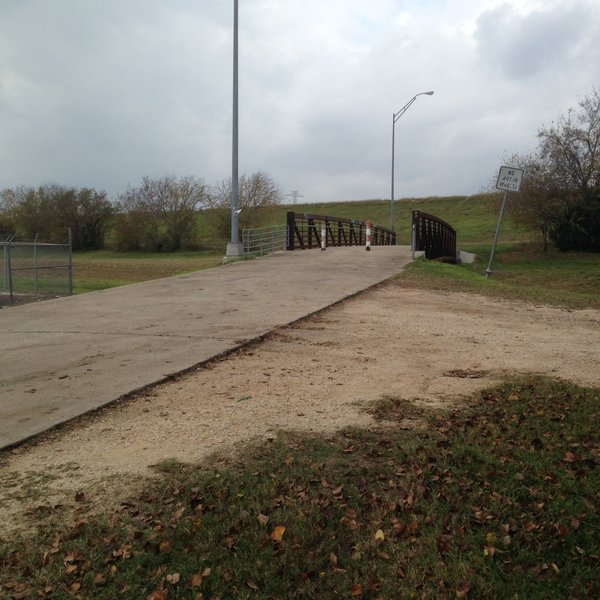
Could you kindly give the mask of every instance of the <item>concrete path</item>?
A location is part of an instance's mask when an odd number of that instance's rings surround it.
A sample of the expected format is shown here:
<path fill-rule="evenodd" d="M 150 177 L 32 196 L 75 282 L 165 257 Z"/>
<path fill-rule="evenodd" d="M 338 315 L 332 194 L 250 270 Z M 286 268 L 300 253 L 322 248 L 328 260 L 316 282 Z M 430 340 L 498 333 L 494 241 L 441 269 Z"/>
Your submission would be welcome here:
<path fill-rule="evenodd" d="M 64 422 L 109 403 L 133 391 L 155 383 L 337 302 L 399 273 L 410 260 L 410 248 L 402 246 L 372 248 L 371 253 L 357 247 L 280 253 L 255 260 L 239 262 L 199 272 L 96 292 L 0 310 L 0 448 L 13 445 Z"/>

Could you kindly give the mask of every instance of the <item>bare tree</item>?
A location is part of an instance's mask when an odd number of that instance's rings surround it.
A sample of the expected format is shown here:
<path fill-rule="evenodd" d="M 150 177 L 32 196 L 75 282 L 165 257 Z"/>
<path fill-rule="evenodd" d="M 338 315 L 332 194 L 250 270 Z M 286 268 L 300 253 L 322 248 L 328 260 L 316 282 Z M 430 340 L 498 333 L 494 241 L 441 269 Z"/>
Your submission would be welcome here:
<path fill-rule="evenodd" d="M 271 176 L 263 171 L 258 171 L 250 175 L 242 175 L 239 180 L 239 226 L 241 230 L 266 224 L 269 220 L 274 208 L 281 204 L 284 196 L 281 187 L 275 183 Z M 211 190 L 207 198 L 207 206 L 210 210 L 209 217 L 213 220 L 216 231 L 225 239 L 230 233 L 230 213 L 232 189 L 230 178 L 217 183 Z"/>
<path fill-rule="evenodd" d="M 547 251 L 550 231 L 560 212 L 566 205 L 563 195 L 563 187 L 558 179 L 550 163 L 538 156 L 529 154 L 524 156 L 514 155 L 507 160 L 507 164 L 524 169 L 525 174 L 520 193 L 510 195 L 509 211 L 514 220 L 541 234 L 545 253 Z"/>
<path fill-rule="evenodd" d="M 129 190 L 120 197 L 118 205 L 119 214 L 116 223 L 117 248 L 124 249 L 154 251 L 174 251 L 193 244 L 195 236 L 197 211 L 206 202 L 206 187 L 201 180 L 190 176 L 178 178 L 170 175 L 159 179 L 143 178 L 141 186 Z"/>
<path fill-rule="evenodd" d="M 570 109 L 566 115 L 561 115 L 555 124 L 549 127 L 541 128 L 538 133 L 538 148 L 535 153 L 527 155 L 515 155 L 508 159 L 512 166 L 524 168 L 525 176 L 521 193 L 512 195 L 510 210 L 516 220 L 540 232 L 544 243 L 544 250 L 547 250 L 549 237 L 555 240 L 553 233 L 564 219 L 572 220 L 575 213 L 581 208 L 585 214 L 596 205 L 600 192 L 600 92 L 595 90 L 580 101 L 577 109 Z M 570 229 L 560 225 L 561 232 Z"/>
<path fill-rule="evenodd" d="M 556 124 L 538 131 L 540 157 L 549 163 L 555 175 L 563 185 L 581 199 L 586 200 L 592 197 L 600 184 L 600 91 L 595 89 L 592 93 L 580 100 L 578 109 L 570 109 L 566 115 L 561 115 Z"/>

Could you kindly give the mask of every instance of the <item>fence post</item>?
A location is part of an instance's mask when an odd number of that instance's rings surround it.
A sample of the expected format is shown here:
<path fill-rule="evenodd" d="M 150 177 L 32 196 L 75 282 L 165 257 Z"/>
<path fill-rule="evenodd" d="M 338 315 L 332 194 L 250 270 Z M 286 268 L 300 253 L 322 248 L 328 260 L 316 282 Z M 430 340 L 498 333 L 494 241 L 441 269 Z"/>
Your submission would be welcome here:
<path fill-rule="evenodd" d="M 73 276 L 72 253 L 72 231 L 70 227 L 68 229 L 69 258 L 68 278 L 69 290 L 69 295 L 73 295 Z"/>
<path fill-rule="evenodd" d="M 321 226 L 321 251 L 325 251 L 326 249 L 326 242 L 327 230 L 325 222 L 323 222 Z"/>
<path fill-rule="evenodd" d="M 371 249 L 371 229 L 372 225 L 371 221 L 367 220 L 366 223 L 366 251 L 370 251 Z"/>
<path fill-rule="evenodd" d="M 291 251 L 295 250 L 295 213 L 290 211 L 287 214 L 287 250 Z"/>
<path fill-rule="evenodd" d="M 39 272 L 38 258 L 37 251 L 37 244 L 38 234 L 36 234 L 33 243 L 33 247 L 34 269 L 34 293 L 37 297 L 38 292 Z"/>
<path fill-rule="evenodd" d="M 11 252 L 10 241 L 6 247 L 7 251 L 8 279 L 9 292 L 10 298 L 10 303 L 11 307 L 14 303 L 13 288 L 12 278 L 11 259 Z"/>

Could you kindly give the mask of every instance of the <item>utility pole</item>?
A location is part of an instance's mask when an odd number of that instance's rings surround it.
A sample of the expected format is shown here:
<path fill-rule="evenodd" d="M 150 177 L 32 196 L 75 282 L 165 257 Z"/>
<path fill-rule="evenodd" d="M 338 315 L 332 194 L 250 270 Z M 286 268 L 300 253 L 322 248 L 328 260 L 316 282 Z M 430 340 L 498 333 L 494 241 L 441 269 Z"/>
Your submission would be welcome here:
<path fill-rule="evenodd" d="M 297 200 L 298 198 L 302 198 L 305 197 L 296 190 L 293 190 L 291 193 L 286 195 L 286 197 L 291 197 L 293 200 L 293 205 L 295 205 L 297 204 Z"/>
<path fill-rule="evenodd" d="M 238 0 L 234 0 L 233 48 L 233 113 L 232 156 L 232 180 L 231 189 L 232 193 L 231 204 L 231 239 L 227 246 L 225 261 L 234 260 L 243 256 L 243 247 L 239 240 L 239 185 L 238 162 Z"/>

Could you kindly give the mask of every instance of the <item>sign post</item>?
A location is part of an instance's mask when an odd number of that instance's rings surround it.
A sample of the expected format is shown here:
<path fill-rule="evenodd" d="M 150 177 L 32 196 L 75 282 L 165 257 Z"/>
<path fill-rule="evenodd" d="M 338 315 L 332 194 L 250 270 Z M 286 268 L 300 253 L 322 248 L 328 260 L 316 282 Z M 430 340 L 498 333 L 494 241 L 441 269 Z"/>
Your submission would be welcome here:
<path fill-rule="evenodd" d="M 524 172 L 522 169 L 503 166 L 500 169 L 497 181 L 496 188 L 504 191 L 504 195 L 498 220 L 493 244 L 486 273 L 486 280 L 492 273 L 492 264 L 499 235 L 502 221 L 506 205 L 507 197 L 509 191 L 519 192 Z"/>

